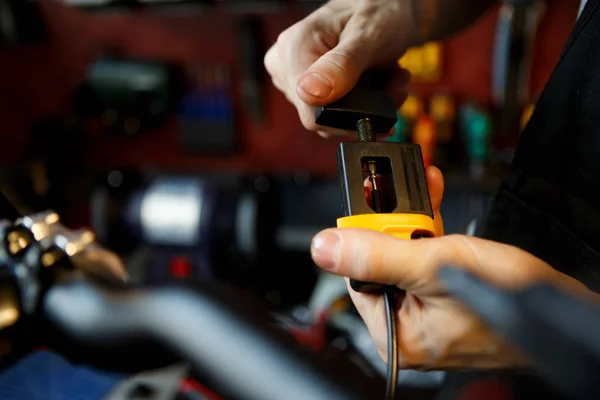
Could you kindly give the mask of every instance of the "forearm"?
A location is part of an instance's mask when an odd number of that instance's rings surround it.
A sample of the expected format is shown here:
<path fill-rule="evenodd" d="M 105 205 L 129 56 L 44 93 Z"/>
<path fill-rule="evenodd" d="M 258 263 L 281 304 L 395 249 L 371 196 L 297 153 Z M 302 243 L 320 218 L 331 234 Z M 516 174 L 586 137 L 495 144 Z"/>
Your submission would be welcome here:
<path fill-rule="evenodd" d="M 470 26 L 480 17 L 494 5 L 499 1 L 497 0 L 405 0 L 408 4 L 415 29 L 414 45 L 419 45 L 429 41 L 444 40 L 450 38 L 464 29 Z"/>

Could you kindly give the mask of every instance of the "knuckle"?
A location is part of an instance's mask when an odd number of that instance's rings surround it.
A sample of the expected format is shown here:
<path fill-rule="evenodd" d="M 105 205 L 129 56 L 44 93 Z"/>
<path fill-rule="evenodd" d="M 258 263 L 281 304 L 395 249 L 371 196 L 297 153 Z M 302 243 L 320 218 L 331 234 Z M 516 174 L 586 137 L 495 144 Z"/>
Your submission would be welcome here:
<path fill-rule="evenodd" d="M 317 131 L 319 127 L 318 126 L 314 121 L 314 117 L 311 112 L 304 107 L 300 106 L 299 108 L 298 106 L 298 111 L 299 117 L 303 126 L 309 131 L 313 132 Z"/>
<path fill-rule="evenodd" d="M 274 48 L 272 46 L 265 54 L 264 58 L 263 59 L 263 63 L 266 69 L 270 74 L 271 72 L 271 71 L 273 63 L 273 52 Z"/>
<path fill-rule="evenodd" d="M 346 79 L 351 76 L 358 76 L 360 71 L 365 64 L 370 61 L 367 59 L 362 59 L 348 50 L 335 48 L 327 53 L 326 56 L 317 61 L 339 79 L 341 78 Z"/>
<path fill-rule="evenodd" d="M 289 37 L 288 29 L 286 29 L 278 34 L 276 41 L 276 45 L 278 45 L 286 42 L 288 35 Z"/>
<path fill-rule="evenodd" d="M 271 47 L 265 55 L 263 60 L 264 66 L 267 72 L 272 76 L 276 76 L 279 69 L 278 66 L 279 62 L 276 51 L 275 47 Z"/>
<path fill-rule="evenodd" d="M 274 87 L 278 89 L 279 91 L 283 91 L 283 87 L 277 78 L 272 78 L 271 80 Z"/>
<path fill-rule="evenodd" d="M 353 21 L 353 37 L 359 40 L 373 44 L 376 40 L 380 38 L 388 31 L 385 24 L 375 23 L 373 21 L 373 14 L 377 12 L 377 6 L 373 5 L 369 5 L 362 8 L 356 12 L 356 17 Z"/>
<path fill-rule="evenodd" d="M 347 69 L 352 66 L 355 62 L 355 58 L 350 54 L 346 51 L 339 49 L 334 49 L 327 53 L 327 57 L 322 59 L 324 63 L 326 63 L 331 67 L 341 72 Z"/>
<path fill-rule="evenodd" d="M 439 264 L 456 263 L 460 265 L 472 263 L 469 261 L 477 261 L 479 257 L 471 237 L 460 234 L 451 234 L 442 237 L 443 241 L 440 242 L 442 245 L 438 253 L 440 256 Z"/>
<path fill-rule="evenodd" d="M 461 234 L 452 233 L 454 234 L 449 234 L 444 236 L 440 238 L 441 240 L 442 241 L 450 247 L 460 246 L 461 247 L 464 245 L 462 241 Z"/>
<path fill-rule="evenodd" d="M 291 27 L 281 32 L 278 36 L 276 41 L 277 45 L 280 45 L 285 46 L 290 39 L 290 37 L 293 32 L 294 26 Z"/>
<path fill-rule="evenodd" d="M 284 85 L 282 85 L 282 88 L 280 90 L 284 95 L 286 99 L 290 104 L 294 104 L 294 99 L 290 96 L 286 90 Z"/>

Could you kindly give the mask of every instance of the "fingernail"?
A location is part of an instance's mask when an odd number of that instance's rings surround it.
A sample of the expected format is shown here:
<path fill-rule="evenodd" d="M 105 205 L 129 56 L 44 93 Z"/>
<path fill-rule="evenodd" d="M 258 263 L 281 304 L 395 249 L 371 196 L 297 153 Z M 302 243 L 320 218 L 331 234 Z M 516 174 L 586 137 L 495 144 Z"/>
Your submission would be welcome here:
<path fill-rule="evenodd" d="M 311 249 L 311 255 L 314 262 L 322 268 L 327 269 L 333 269 L 337 267 L 340 256 L 341 243 L 342 243 L 340 235 L 334 231 L 326 231 L 319 234 L 313 239 Z"/>
<path fill-rule="evenodd" d="M 302 77 L 298 83 L 298 87 L 307 94 L 317 98 L 324 98 L 328 96 L 331 92 L 333 88 L 331 82 L 327 78 L 322 75 L 314 72 L 309 74 Z"/>

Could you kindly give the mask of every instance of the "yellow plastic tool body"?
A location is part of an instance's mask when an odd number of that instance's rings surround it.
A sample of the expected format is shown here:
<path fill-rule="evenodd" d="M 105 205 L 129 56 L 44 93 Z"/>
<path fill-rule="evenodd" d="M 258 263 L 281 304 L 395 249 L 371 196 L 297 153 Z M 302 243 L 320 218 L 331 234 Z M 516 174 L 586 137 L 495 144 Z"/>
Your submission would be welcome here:
<path fill-rule="evenodd" d="M 436 232 L 434 221 L 430 216 L 420 214 L 381 213 L 377 214 L 369 214 L 355 215 L 344 217 L 337 219 L 337 228 L 356 228 L 369 229 L 389 234 L 397 238 L 410 240 L 411 239 L 425 237 L 433 237 L 438 236 Z"/>

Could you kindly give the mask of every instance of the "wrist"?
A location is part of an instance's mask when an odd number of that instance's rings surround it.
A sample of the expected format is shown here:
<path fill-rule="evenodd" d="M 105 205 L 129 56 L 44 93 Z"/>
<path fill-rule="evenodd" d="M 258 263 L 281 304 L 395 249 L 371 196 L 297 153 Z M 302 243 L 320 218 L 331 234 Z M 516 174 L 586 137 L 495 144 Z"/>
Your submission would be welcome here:
<path fill-rule="evenodd" d="M 430 41 L 436 41 L 449 39 L 472 25 L 498 2 L 498 0 L 401 0 L 410 11 L 414 33 L 414 38 L 412 45 L 420 45 Z"/>
<path fill-rule="evenodd" d="M 322 12 L 337 16 L 341 22 L 340 33 L 346 40 L 350 38 L 360 41 L 370 48 L 370 59 L 375 65 L 388 63 L 392 60 L 396 61 L 410 47 L 418 40 L 414 17 L 412 0 L 331 0 L 322 7 Z M 349 12 L 344 18 L 339 18 L 341 12 Z"/>
<path fill-rule="evenodd" d="M 411 27 L 411 34 L 409 38 L 409 47 L 421 45 L 429 41 L 433 34 L 433 28 L 435 21 L 436 12 L 435 7 L 435 0 L 423 0 L 419 1 L 409 0 L 401 0 L 406 11 L 406 20 L 407 26 Z"/>

